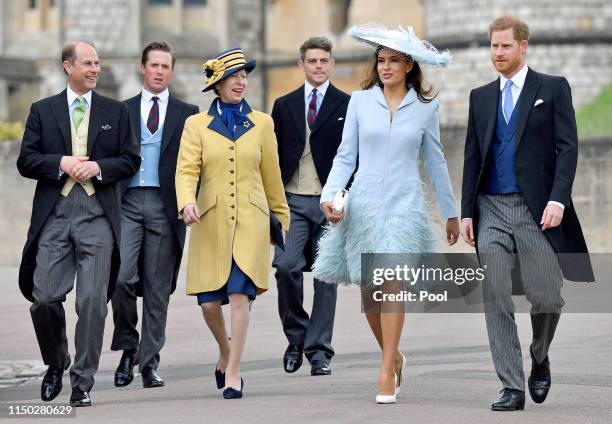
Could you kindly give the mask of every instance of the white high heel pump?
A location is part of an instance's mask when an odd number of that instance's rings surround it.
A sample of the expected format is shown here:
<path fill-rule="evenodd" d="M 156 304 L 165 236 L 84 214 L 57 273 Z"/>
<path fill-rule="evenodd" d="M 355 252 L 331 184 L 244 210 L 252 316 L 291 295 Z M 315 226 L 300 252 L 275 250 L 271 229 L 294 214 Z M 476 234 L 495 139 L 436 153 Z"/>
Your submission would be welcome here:
<path fill-rule="evenodd" d="M 381 404 L 392 404 L 396 403 L 397 397 L 397 374 L 394 374 L 394 378 L 395 392 L 393 395 L 385 395 L 377 394 L 376 397 L 376 403 Z"/>
<path fill-rule="evenodd" d="M 402 357 L 402 364 L 398 378 L 398 379 L 400 386 L 397 386 L 395 392 L 396 396 L 400 393 L 401 389 L 402 379 L 403 381 L 403 376 L 407 361 L 403 353 L 400 352 L 400 353 Z"/>

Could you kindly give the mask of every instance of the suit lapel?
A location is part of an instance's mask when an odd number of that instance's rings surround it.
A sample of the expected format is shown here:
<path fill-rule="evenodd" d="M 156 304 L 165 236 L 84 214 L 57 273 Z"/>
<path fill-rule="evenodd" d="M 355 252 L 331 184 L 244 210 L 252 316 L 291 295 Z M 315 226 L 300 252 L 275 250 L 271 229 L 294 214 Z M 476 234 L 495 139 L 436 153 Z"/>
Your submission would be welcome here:
<path fill-rule="evenodd" d="M 164 151 L 168 146 L 176 128 L 178 123 L 181 112 L 182 112 L 181 107 L 171 94 L 168 99 L 168 105 L 167 107 L 162 136 L 162 140 L 160 156 L 163 155 Z"/>
<path fill-rule="evenodd" d="M 525 81 L 524 86 L 519 97 L 517 104 L 519 108 L 518 113 L 519 113 L 518 117 L 515 147 L 515 149 L 518 149 L 531 109 L 539 90 L 540 82 L 538 76 L 533 70 L 529 69 Z"/>
<path fill-rule="evenodd" d="M 320 110 L 315 119 L 313 128 L 311 130 L 311 134 L 315 133 L 318 129 L 322 127 L 336 109 L 340 103 L 340 99 L 334 86 L 330 83 L 325 94 Z"/>
<path fill-rule="evenodd" d="M 56 95 L 53 99 L 53 104 L 52 111 L 62 135 L 67 154 L 72 156 L 72 147 L 69 109 L 67 97 L 67 90 L 63 90 L 60 94 Z"/>
<path fill-rule="evenodd" d="M 104 104 L 99 95 L 92 91 L 92 101 L 90 107 L 90 119 L 88 131 L 88 138 L 87 142 L 88 146 L 87 152 L 90 157 L 99 132 L 105 118 L 105 109 Z"/>
<path fill-rule="evenodd" d="M 294 122 L 299 135 L 298 140 L 302 143 L 305 139 L 306 113 L 305 109 L 304 90 L 304 84 L 300 88 L 293 92 L 289 101 L 289 112 Z"/>
<path fill-rule="evenodd" d="M 143 94 L 139 94 L 132 98 L 127 101 L 131 124 L 137 139 L 139 145 L 141 141 L 141 117 L 140 106 L 142 95 Z"/>
<path fill-rule="evenodd" d="M 481 150 L 485 158 L 487 157 L 489 148 L 494 136 L 499 98 L 500 93 L 499 86 L 499 78 L 489 84 L 488 92 L 486 96 L 486 101 L 478 113 L 484 113 L 487 117 L 487 122 L 484 139 L 482 141 Z"/>

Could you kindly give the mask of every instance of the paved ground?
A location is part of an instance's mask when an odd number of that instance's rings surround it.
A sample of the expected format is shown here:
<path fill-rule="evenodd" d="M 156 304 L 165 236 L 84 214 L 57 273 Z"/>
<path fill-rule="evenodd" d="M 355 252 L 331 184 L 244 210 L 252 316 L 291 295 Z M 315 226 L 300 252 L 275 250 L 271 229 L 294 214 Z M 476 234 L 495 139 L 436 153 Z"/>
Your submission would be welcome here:
<path fill-rule="evenodd" d="M 408 357 L 408 366 L 400 399 L 396 405 L 375 405 L 377 369 L 380 357 L 359 306 L 359 292 L 350 288 L 340 288 L 334 337 L 336 355 L 332 363 L 333 376 L 310 378 L 307 365 L 294 375 L 284 374 L 281 359 L 286 345 L 276 310 L 276 291 L 274 287 L 255 302 L 244 360 L 245 399 L 230 402 L 223 400 L 214 383 L 213 371 L 217 353 L 194 299 L 184 295 L 184 281 L 181 285 L 172 299 L 168 321 L 168 335 L 159 371 L 168 384 L 163 388 L 143 390 L 139 377 L 128 388 L 116 389 L 112 383 L 113 372 L 120 355 L 109 350 L 112 322 L 109 315 L 99 373 L 92 394 L 94 406 L 77 410 L 77 421 L 92 423 L 168 423 L 172 422 L 283 423 L 396 422 L 409 423 L 610 423 L 612 414 L 612 314 L 564 314 L 551 353 L 553 387 L 546 403 L 538 406 L 529 400 L 525 411 L 520 413 L 492 413 L 488 408 L 500 387 L 492 368 L 487 342 L 483 316 L 478 314 L 408 314 L 401 347 Z M 40 372 L 44 371 L 29 316 L 27 301 L 19 294 L 16 283 L 16 269 L 4 268 L 0 272 L 3 288 L 0 300 L 0 408 L 6 410 L 9 405 L 39 403 Z M 531 333 L 528 315 L 517 317 L 526 360 Z M 74 331 L 74 292 L 66 301 L 69 339 Z M 66 403 L 69 395 L 69 379 L 65 377 L 64 390 L 54 404 Z M 309 288 L 305 298 L 313 298 Z"/>

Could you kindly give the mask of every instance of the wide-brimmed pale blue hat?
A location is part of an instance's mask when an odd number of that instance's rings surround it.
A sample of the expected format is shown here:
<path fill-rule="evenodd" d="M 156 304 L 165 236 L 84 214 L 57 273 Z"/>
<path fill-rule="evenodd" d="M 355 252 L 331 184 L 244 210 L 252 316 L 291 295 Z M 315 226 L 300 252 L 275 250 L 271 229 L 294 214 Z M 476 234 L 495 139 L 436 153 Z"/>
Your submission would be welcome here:
<path fill-rule="evenodd" d="M 347 34 L 356 40 L 372 48 L 377 49 L 382 46 L 405 54 L 420 64 L 425 65 L 445 67 L 452 61 L 452 57 L 449 51 L 440 52 L 428 41 L 419 39 L 416 35 L 412 27 L 408 26 L 405 30 L 401 25 L 395 30 L 378 23 L 369 23 L 358 26 L 354 26 L 347 31 Z"/>
<path fill-rule="evenodd" d="M 232 48 L 219 53 L 202 65 L 206 76 L 205 87 L 202 91 L 205 92 L 211 90 L 216 83 L 243 69 L 249 74 L 256 66 L 256 61 L 254 60 L 247 62 L 243 51 L 238 47 Z"/>

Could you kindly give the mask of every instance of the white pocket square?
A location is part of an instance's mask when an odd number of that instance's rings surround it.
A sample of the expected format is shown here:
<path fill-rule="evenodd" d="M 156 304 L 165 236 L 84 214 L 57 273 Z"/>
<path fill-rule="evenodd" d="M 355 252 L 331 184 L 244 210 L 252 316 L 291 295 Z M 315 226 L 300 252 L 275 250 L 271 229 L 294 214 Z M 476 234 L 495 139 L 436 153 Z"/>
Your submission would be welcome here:
<path fill-rule="evenodd" d="M 106 125 L 102 125 L 101 128 L 102 131 L 107 131 L 111 129 L 113 127 L 109 124 L 104 124 Z"/>
<path fill-rule="evenodd" d="M 536 107 L 543 103 L 544 101 L 541 99 L 537 99 L 534 104 L 534 107 Z"/>
<path fill-rule="evenodd" d="M 340 121 L 344 120 L 344 117 L 340 117 L 339 119 L 338 117 L 338 121 Z"/>

